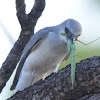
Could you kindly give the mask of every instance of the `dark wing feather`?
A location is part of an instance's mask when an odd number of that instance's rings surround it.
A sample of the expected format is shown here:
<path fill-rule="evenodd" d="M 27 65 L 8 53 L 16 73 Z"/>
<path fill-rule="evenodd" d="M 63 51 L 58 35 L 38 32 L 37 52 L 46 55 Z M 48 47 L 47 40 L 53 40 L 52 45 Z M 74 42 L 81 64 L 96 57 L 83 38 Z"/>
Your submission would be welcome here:
<path fill-rule="evenodd" d="M 70 51 L 65 57 L 62 62 L 66 61 L 69 57 L 70 55 Z"/>
<path fill-rule="evenodd" d="M 22 58 L 19 62 L 18 67 L 14 78 L 13 83 L 10 89 L 10 90 L 14 90 L 17 84 L 20 74 L 22 67 L 29 53 L 28 51 L 25 55 L 24 54 Z"/>
<path fill-rule="evenodd" d="M 48 34 L 49 33 L 48 30 L 45 30 L 43 29 L 39 31 L 35 34 L 34 34 L 30 40 L 25 47 L 22 53 L 22 55 L 20 59 L 16 73 L 15 77 L 14 78 L 13 83 L 10 89 L 10 90 L 14 90 L 17 84 L 21 71 L 24 63 L 26 59 L 29 54 L 31 49 L 35 48 L 38 43 L 41 43 L 38 41 L 40 41 L 45 38 Z"/>
<path fill-rule="evenodd" d="M 48 33 L 50 31 L 43 29 L 39 31 L 35 34 L 34 34 L 30 40 L 25 47 L 22 53 L 23 54 L 30 50 L 35 44 L 43 38 L 45 38 L 45 37 Z"/>

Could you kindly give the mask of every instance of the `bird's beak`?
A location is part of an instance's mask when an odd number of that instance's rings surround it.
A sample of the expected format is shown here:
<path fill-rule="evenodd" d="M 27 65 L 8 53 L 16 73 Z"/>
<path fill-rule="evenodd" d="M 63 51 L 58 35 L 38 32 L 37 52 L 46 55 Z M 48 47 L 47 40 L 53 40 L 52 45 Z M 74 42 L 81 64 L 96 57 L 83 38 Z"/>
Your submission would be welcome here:
<path fill-rule="evenodd" d="M 75 40 L 74 36 L 70 36 L 72 37 L 69 37 L 71 41 L 72 45 L 73 44 Z"/>
<path fill-rule="evenodd" d="M 72 34 L 71 33 L 67 33 L 67 35 L 71 41 L 72 45 L 73 44 L 75 40 L 75 36 Z"/>
<path fill-rule="evenodd" d="M 65 27 L 65 32 L 70 40 L 71 40 L 72 45 L 75 40 L 75 36 L 66 28 Z"/>

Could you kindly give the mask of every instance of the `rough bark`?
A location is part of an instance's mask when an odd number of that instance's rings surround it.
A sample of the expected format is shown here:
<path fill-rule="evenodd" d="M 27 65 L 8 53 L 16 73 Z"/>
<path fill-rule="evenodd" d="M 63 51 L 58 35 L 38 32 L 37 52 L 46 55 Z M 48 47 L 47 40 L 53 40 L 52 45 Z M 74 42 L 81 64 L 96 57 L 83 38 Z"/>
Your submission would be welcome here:
<path fill-rule="evenodd" d="M 31 87 L 27 88 L 23 91 L 18 92 L 8 100 L 100 100 L 97 98 L 100 98 L 100 56 L 96 57 L 88 58 L 90 59 L 83 60 L 79 63 L 77 64 L 76 73 L 76 79 L 74 87 L 74 89 L 71 88 L 71 80 L 70 75 L 71 71 L 70 70 L 71 66 L 69 65 L 65 68 L 59 71 L 57 72 L 59 73 L 54 73 L 49 76 L 44 80 L 41 80 L 36 83 Z M 93 98 L 95 99 L 92 99 Z"/>
<path fill-rule="evenodd" d="M 100 100 L 100 93 L 96 94 L 93 94 L 87 95 L 77 100 Z"/>
<path fill-rule="evenodd" d="M 0 92 L 1 92 L 3 88 L 6 84 L 6 83 L 9 79 L 15 68 L 17 63 L 18 63 L 19 60 L 22 52 L 25 46 L 30 39 L 31 37 L 34 33 L 34 28 L 38 19 L 41 15 L 43 10 L 44 10 L 45 4 L 45 0 L 35 0 L 35 3 L 30 13 L 28 14 L 25 13 L 25 5 L 24 0 L 16 0 L 16 5 L 17 15 L 19 22 L 21 26 L 21 32 L 19 37 L 17 41 L 16 42 L 8 55 L 8 56 L 5 61 L 2 65 L 1 69 L 0 70 Z"/>

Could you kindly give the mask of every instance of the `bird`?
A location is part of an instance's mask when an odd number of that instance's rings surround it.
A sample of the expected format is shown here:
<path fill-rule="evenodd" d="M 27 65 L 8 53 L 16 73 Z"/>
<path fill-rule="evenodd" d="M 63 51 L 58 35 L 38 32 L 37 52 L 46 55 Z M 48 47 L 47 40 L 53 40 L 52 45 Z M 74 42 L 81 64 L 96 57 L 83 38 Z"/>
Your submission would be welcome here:
<path fill-rule="evenodd" d="M 60 24 L 55 26 L 47 27 L 44 28 L 39 30 L 39 31 L 34 34 L 26 45 L 23 51 L 20 59 L 17 65 L 17 68 L 15 76 L 11 87 L 10 90 L 21 91 L 30 86 L 30 84 L 33 85 L 33 84 L 41 79 L 45 79 L 45 77 L 49 75 L 53 72 L 57 72 L 58 67 L 61 63 L 69 58 L 70 54 L 67 49 L 67 40 L 68 40 L 66 36 L 61 35 L 61 33 L 66 33 L 69 38 L 72 42 L 73 44 L 73 41 L 77 40 L 77 38 L 81 35 L 82 31 L 82 29 L 81 24 L 77 21 L 73 19 L 68 19 L 66 20 Z"/>

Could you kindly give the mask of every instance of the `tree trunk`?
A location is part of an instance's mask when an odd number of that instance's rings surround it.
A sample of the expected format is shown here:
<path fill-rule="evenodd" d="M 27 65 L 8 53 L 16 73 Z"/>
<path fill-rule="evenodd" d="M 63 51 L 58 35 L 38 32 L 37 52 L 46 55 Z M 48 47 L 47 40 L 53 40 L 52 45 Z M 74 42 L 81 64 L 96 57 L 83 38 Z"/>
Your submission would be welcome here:
<path fill-rule="evenodd" d="M 35 0 L 35 3 L 30 13 L 28 14 L 25 13 L 25 5 L 24 0 L 16 0 L 16 4 L 17 16 L 22 29 L 19 37 L 17 41 L 16 42 L 8 55 L 8 56 L 5 61 L 2 65 L 1 69 L 0 70 L 0 92 L 1 92 L 3 88 L 6 84 L 6 83 L 9 79 L 15 68 L 21 56 L 23 50 L 25 46 L 28 42 L 33 34 L 34 34 L 34 28 L 38 19 L 41 15 L 43 10 L 44 10 L 45 4 L 45 0 Z"/>
<path fill-rule="evenodd" d="M 69 65 L 65 68 L 57 72 L 59 73 L 54 73 L 49 76 L 44 80 L 41 80 L 36 83 L 31 87 L 25 89 L 25 90 L 18 92 L 13 96 L 9 99 L 7 100 L 99 100 L 100 98 L 100 58 L 99 56 L 97 57 L 98 56 L 90 58 L 89 59 L 83 60 L 79 63 L 77 64 L 76 73 L 76 79 L 74 87 L 74 89 L 72 89 L 71 84 L 71 76 L 70 78 L 71 69 L 70 71 L 71 66 Z"/>

